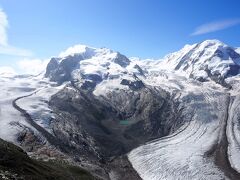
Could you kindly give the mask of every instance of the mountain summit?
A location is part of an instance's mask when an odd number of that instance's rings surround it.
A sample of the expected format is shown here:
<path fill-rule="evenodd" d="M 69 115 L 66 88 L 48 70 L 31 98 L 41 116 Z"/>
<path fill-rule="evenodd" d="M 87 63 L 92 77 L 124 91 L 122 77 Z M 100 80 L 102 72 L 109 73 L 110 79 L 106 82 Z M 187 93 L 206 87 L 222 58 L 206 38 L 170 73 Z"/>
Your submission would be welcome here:
<path fill-rule="evenodd" d="M 166 69 L 170 69 L 178 72 L 183 73 L 190 77 L 198 79 L 205 80 L 209 77 L 212 76 L 226 77 L 233 76 L 238 74 L 240 69 L 240 55 L 235 50 L 235 49 L 223 43 L 218 40 L 207 40 L 200 43 L 192 45 L 188 45 L 179 51 L 168 55 L 164 58 L 163 63 Z"/>

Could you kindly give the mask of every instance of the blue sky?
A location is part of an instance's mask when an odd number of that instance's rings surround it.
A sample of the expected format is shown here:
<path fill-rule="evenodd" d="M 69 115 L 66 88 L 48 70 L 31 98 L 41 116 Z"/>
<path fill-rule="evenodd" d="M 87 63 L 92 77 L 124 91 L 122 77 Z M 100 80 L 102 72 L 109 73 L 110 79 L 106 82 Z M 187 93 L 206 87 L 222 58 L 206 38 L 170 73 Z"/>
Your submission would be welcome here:
<path fill-rule="evenodd" d="M 111 0 L 36 0 L 32 1 L 28 0 L 0 0 L 1 11 L 7 16 L 7 25 L 3 22 L 5 18 L 0 16 L 0 66 L 11 66 L 17 69 L 21 60 L 34 61 L 40 63 L 40 61 L 56 55 L 67 48 L 76 44 L 86 44 L 95 47 L 107 47 L 118 51 L 128 56 L 137 56 L 143 58 L 160 58 L 170 52 L 176 51 L 186 44 L 190 44 L 202 41 L 206 39 L 218 39 L 234 47 L 240 47 L 239 37 L 240 33 L 240 0 L 203 0 L 199 1 L 187 0 L 121 0 L 117 1 Z"/>

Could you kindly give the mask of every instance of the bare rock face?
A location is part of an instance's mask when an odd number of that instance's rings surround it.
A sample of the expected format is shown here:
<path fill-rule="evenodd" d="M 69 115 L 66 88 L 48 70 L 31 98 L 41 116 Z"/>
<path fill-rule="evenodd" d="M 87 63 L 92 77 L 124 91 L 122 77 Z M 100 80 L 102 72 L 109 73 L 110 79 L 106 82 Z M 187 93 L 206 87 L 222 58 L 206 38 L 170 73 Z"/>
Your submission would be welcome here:
<path fill-rule="evenodd" d="M 121 82 L 122 85 L 126 85 L 132 90 L 138 90 L 144 87 L 144 85 L 142 81 L 140 80 L 131 81 L 126 79 L 123 79 Z"/>
<path fill-rule="evenodd" d="M 130 60 L 125 56 L 119 53 L 117 53 L 117 55 L 115 59 L 114 60 L 115 63 L 118 64 L 123 67 L 127 67 L 130 63 Z"/>
<path fill-rule="evenodd" d="M 127 153 L 134 148 L 138 147 L 139 145 L 154 139 L 168 135 L 173 130 L 181 125 L 180 120 L 176 121 L 180 114 L 177 110 L 177 105 L 165 91 L 161 89 L 154 89 L 143 87 L 137 91 L 133 90 L 124 90 L 109 92 L 106 97 L 100 96 L 96 96 L 90 91 L 75 88 L 69 85 L 61 91 L 53 96 L 49 104 L 53 110 L 55 118 L 51 123 L 51 127 L 53 130 L 55 137 L 67 147 L 66 153 L 78 162 L 89 162 L 97 164 L 106 168 L 111 172 L 111 159 L 116 158 Z M 129 166 L 129 178 L 133 172 Z M 123 175 L 125 173 L 119 173 Z"/>
<path fill-rule="evenodd" d="M 48 64 L 46 70 L 45 76 L 47 77 L 51 76 L 51 73 L 52 75 L 55 70 L 56 72 L 57 67 L 58 69 L 59 63 L 58 64 L 59 59 L 57 58 L 52 58 Z"/>
<path fill-rule="evenodd" d="M 109 158 L 109 157 L 123 154 L 142 143 L 157 137 L 161 137 L 168 134 L 174 121 L 174 117 L 175 111 L 173 102 L 169 99 L 169 95 L 165 92 L 161 90 L 153 90 L 144 88 L 138 91 L 127 91 L 113 92 L 105 97 L 98 97 L 80 90 L 66 88 L 53 96 L 50 102 L 50 106 L 53 108 L 57 118 L 51 124 L 57 137 L 62 141 L 74 147 L 78 152 L 80 148 L 84 148 L 95 156 L 100 154 L 103 159 Z"/>
<path fill-rule="evenodd" d="M 61 60 L 57 58 L 52 58 L 48 64 L 46 72 L 45 77 L 47 77 L 52 81 L 54 81 L 58 83 L 59 84 L 61 84 L 66 81 L 70 81 L 71 79 L 71 74 L 74 69 L 75 68 L 76 68 L 80 60 L 81 60 L 84 58 L 80 55 L 76 55 L 74 56 L 69 56 Z"/>

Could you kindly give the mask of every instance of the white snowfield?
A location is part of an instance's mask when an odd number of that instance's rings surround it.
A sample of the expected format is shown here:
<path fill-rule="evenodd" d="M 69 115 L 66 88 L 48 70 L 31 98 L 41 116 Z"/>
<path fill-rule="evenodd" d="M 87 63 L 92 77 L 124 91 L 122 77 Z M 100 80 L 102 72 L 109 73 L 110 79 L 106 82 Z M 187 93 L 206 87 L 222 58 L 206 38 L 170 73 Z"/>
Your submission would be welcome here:
<path fill-rule="evenodd" d="M 25 110 L 30 114 L 32 119 L 39 125 L 43 127 L 49 132 L 51 133 L 51 131 L 49 128 L 49 126 L 51 119 L 54 119 L 54 115 L 52 114 L 52 110 L 49 108 L 48 103 L 51 97 L 51 96 L 55 94 L 65 86 L 65 84 L 64 84 L 60 86 L 52 86 L 48 81 L 48 83 L 35 90 L 30 96 L 22 98 L 17 101 L 17 105 L 21 107 L 21 108 Z"/>
<path fill-rule="evenodd" d="M 240 98 L 239 94 L 240 86 L 240 76 L 238 75 L 226 79 L 226 82 L 232 86 L 231 90 L 227 89 L 211 80 L 208 76 L 206 69 L 213 73 L 217 73 L 223 76 L 227 75 L 232 65 L 236 65 L 236 68 L 240 63 L 240 55 L 236 52 L 240 49 L 234 49 L 216 40 L 208 40 L 201 43 L 192 45 L 187 45 L 179 51 L 166 56 L 161 60 L 140 60 L 134 57 L 130 60 L 116 52 L 105 48 L 100 49 L 79 45 L 70 48 L 60 54 L 58 58 L 60 63 L 69 56 L 74 56 L 76 53 L 85 59 L 79 61 L 78 67 L 73 70 L 71 75 L 73 79 L 79 82 L 84 81 L 89 77 L 93 75 L 101 78 L 92 93 L 97 96 L 106 96 L 108 92 L 122 90 L 120 89 L 130 90 L 128 86 L 121 84 L 123 79 L 131 81 L 141 80 L 146 85 L 159 87 L 170 93 L 174 97 L 176 101 L 180 103 L 179 107 L 182 111 L 182 116 L 177 119 L 183 122 L 183 126 L 175 132 L 166 137 L 158 139 L 143 145 L 131 151 L 128 155 L 129 160 L 134 168 L 143 180 L 210 180 L 228 179 L 221 164 L 216 163 L 216 158 L 219 156 L 223 157 L 229 161 L 232 168 L 240 173 Z M 16 101 L 17 105 L 29 113 L 34 121 L 39 125 L 51 133 L 49 125 L 50 121 L 54 117 L 48 103 L 51 97 L 67 85 L 65 84 L 58 86 L 42 76 L 32 76 L 20 77 L 12 75 L 4 76 L 0 74 L 0 137 L 6 140 L 16 143 L 17 134 L 25 127 L 31 128 L 35 131 L 25 120 L 17 110 L 13 108 L 12 101 L 17 98 L 27 96 Z M 196 79 L 203 78 L 208 82 L 201 82 Z M 218 152 L 219 147 L 227 150 L 226 151 Z"/>
<path fill-rule="evenodd" d="M 15 140 L 16 136 L 15 136 L 18 132 L 20 128 L 17 124 L 21 124 L 25 126 L 29 126 L 28 125 L 25 121 L 24 117 L 22 117 L 20 113 L 12 107 L 12 103 L 13 99 L 17 98 L 19 94 L 23 95 L 27 94 L 26 90 L 30 91 L 32 89 L 27 89 L 27 88 L 24 90 L 22 89 L 23 87 L 18 88 L 18 85 L 25 84 L 25 82 L 18 81 L 16 82 L 15 80 L 8 77 L 4 77 L 0 78 L 0 92 L 1 90 L 0 97 L 0 137 L 4 139 L 13 142 L 17 141 Z M 12 124 L 16 124 L 15 126 Z"/>
<path fill-rule="evenodd" d="M 20 99 L 16 102 L 18 106 L 27 111 L 32 117 L 39 125 L 45 127 L 48 131 L 47 121 L 52 118 L 51 111 L 48 107 L 48 102 L 49 98 L 59 90 L 62 86 L 58 87 L 51 83 L 47 79 L 43 79 L 43 76 L 16 76 L 14 75 L 9 76 L 0 76 L 0 111 L 0 137 L 3 139 L 17 144 L 17 134 L 27 128 L 31 129 L 35 134 L 40 135 L 25 119 L 20 112 L 15 109 L 12 105 L 12 102 L 17 98 L 30 95 L 29 97 L 25 97 L 22 99 Z"/>

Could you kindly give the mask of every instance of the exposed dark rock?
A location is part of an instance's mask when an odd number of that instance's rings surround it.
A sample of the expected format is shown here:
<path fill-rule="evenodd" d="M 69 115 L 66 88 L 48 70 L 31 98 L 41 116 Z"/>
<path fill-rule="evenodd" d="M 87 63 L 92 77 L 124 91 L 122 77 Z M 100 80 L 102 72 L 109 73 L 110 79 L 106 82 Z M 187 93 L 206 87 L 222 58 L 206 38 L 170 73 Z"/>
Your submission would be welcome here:
<path fill-rule="evenodd" d="M 238 74 L 239 74 L 240 70 L 240 66 L 238 65 L 229 65 L 229 69 L 230 68 L 226 76 L 229 77 L 230 76 L 234 76 Z"/>
<path fill-rule="evenodd" d="M 96 86 L 96 82 L 87 80 L 84 80 L 84 81 L 81 86 L 82 89 L 85 90 L 93 90 Z"/>
<path fill-rule="evenodd" d="M 84 75 L 84 78 L 92 81 L 97 82 L 97 83 L 102 81 L 102 77 L 97 74 L 86 74 L 88 75 Z"/>
<path fill-rule="evenodd" d="M 123 79 L 121 82 L 122 85 L 126 85 L 130 87 L 129 88 L 132 90 L 139 90 L 143 88 L 144 86 L 143 82 L 140 80 L 131 81 L 126 79 Z"/>
<path fill-rule="evenodd" d="M 125 56 L 119 53 L 117 53 L 117 56 L 114 60 L 115 63 L 118 64 L 123 67 L 127 67 L 130 63 L 130 60 Z"/>
<path fill-rule="evenodd" d="M 145 76 L 145 73 L 140 66 L 136 64 L 135 66 L 134 64 L 134 68 L 135 68 L 140 72 L 138 73 L 142 76 Z"/>
<path fill-rule="evenodd" d="M 128 160 L 127 156 L 122 156 L 114 158 L 108 163 L 109 169 L 109 175 L 111 179 L 120 180 L 124 179 L 125 180 L 141 180 L 140 176 L 137 173 L 133 168 L 131 164 Z"/>
<path fill-rule="evenodd" d="M 57 67 L 58 69 L 59 63 L 58 64 L 59 59 L 57 58 L 52 58 L 48 64 L 46 70 L 45 77 L 49 77 L 51 73 L 52 75 L 55 70 L 56 72 Z"/>
<path fill-rule="evenodd" d="M 106 97 L 98 96 L 100 97 L 95 96 L 89 91 L 83 91 L 81 88 L 77 90 L 73 88 L 72 89 L 66 88 L 61 91 L 52 97 L 49 105 L 51 106 L 55 115 L 55 119 L 51 123 L 54 134 L 57 139 L 65 144 L 68 150 L 65 152 L 70 156 L 78 156 L 80 161 L 88 161 L 106 169 L 109 160 L 114 156 L 121 156 L 138 146 L 150 140 L 167 135 L 171 132 L 172 128 L 176 128 L 182 125 L 179 120 L 177 125 L 174 123 L 179 112 L 176 109 L 177 104 L 173 102 L 167 93 L 160 89 L 154 89 L 143 87 L 137 91 L 122 91 L 109 93 Z"/>
<path fill-rule="evenodd" d="M 232 48 L 227 48 L 227 52 L 232 59 L 239 59 L 240 58 L 240 54 L 239 54 Z"/>
<path fill-rule="evenodd" d="M 210 70 L 206 67 L 205 71 L 207 72 L 208 76 L 210 79 L 218 84 L 222 85 L 222 86 L 227 88 L 230 89 L 232 88 L 231 85 L 226 83 L 225 78 L 223 75 L 222 77 L 220 73 L 216 73 L 212 74 Z"/>
<path fill-rule="evenodd" d="M 82 55 L 77 55 L 77 54 L 73 56 L 69 56 L 63 59 L 62 59 L 60 63 L 59 64 L 58 59 L 54 58 L 53 57 L 47 67 L 47 70 L 45 76 L 46 77 L 50 78 L 51 81 L 54 81 L 58 83 L 59 84 L 61 84 L 66 81 L 70 81 L 71 79 L 71 74 L 73 70 L 77 67 L 78 67 L 79 62 L 84 59 L 83 58 Z"/>

